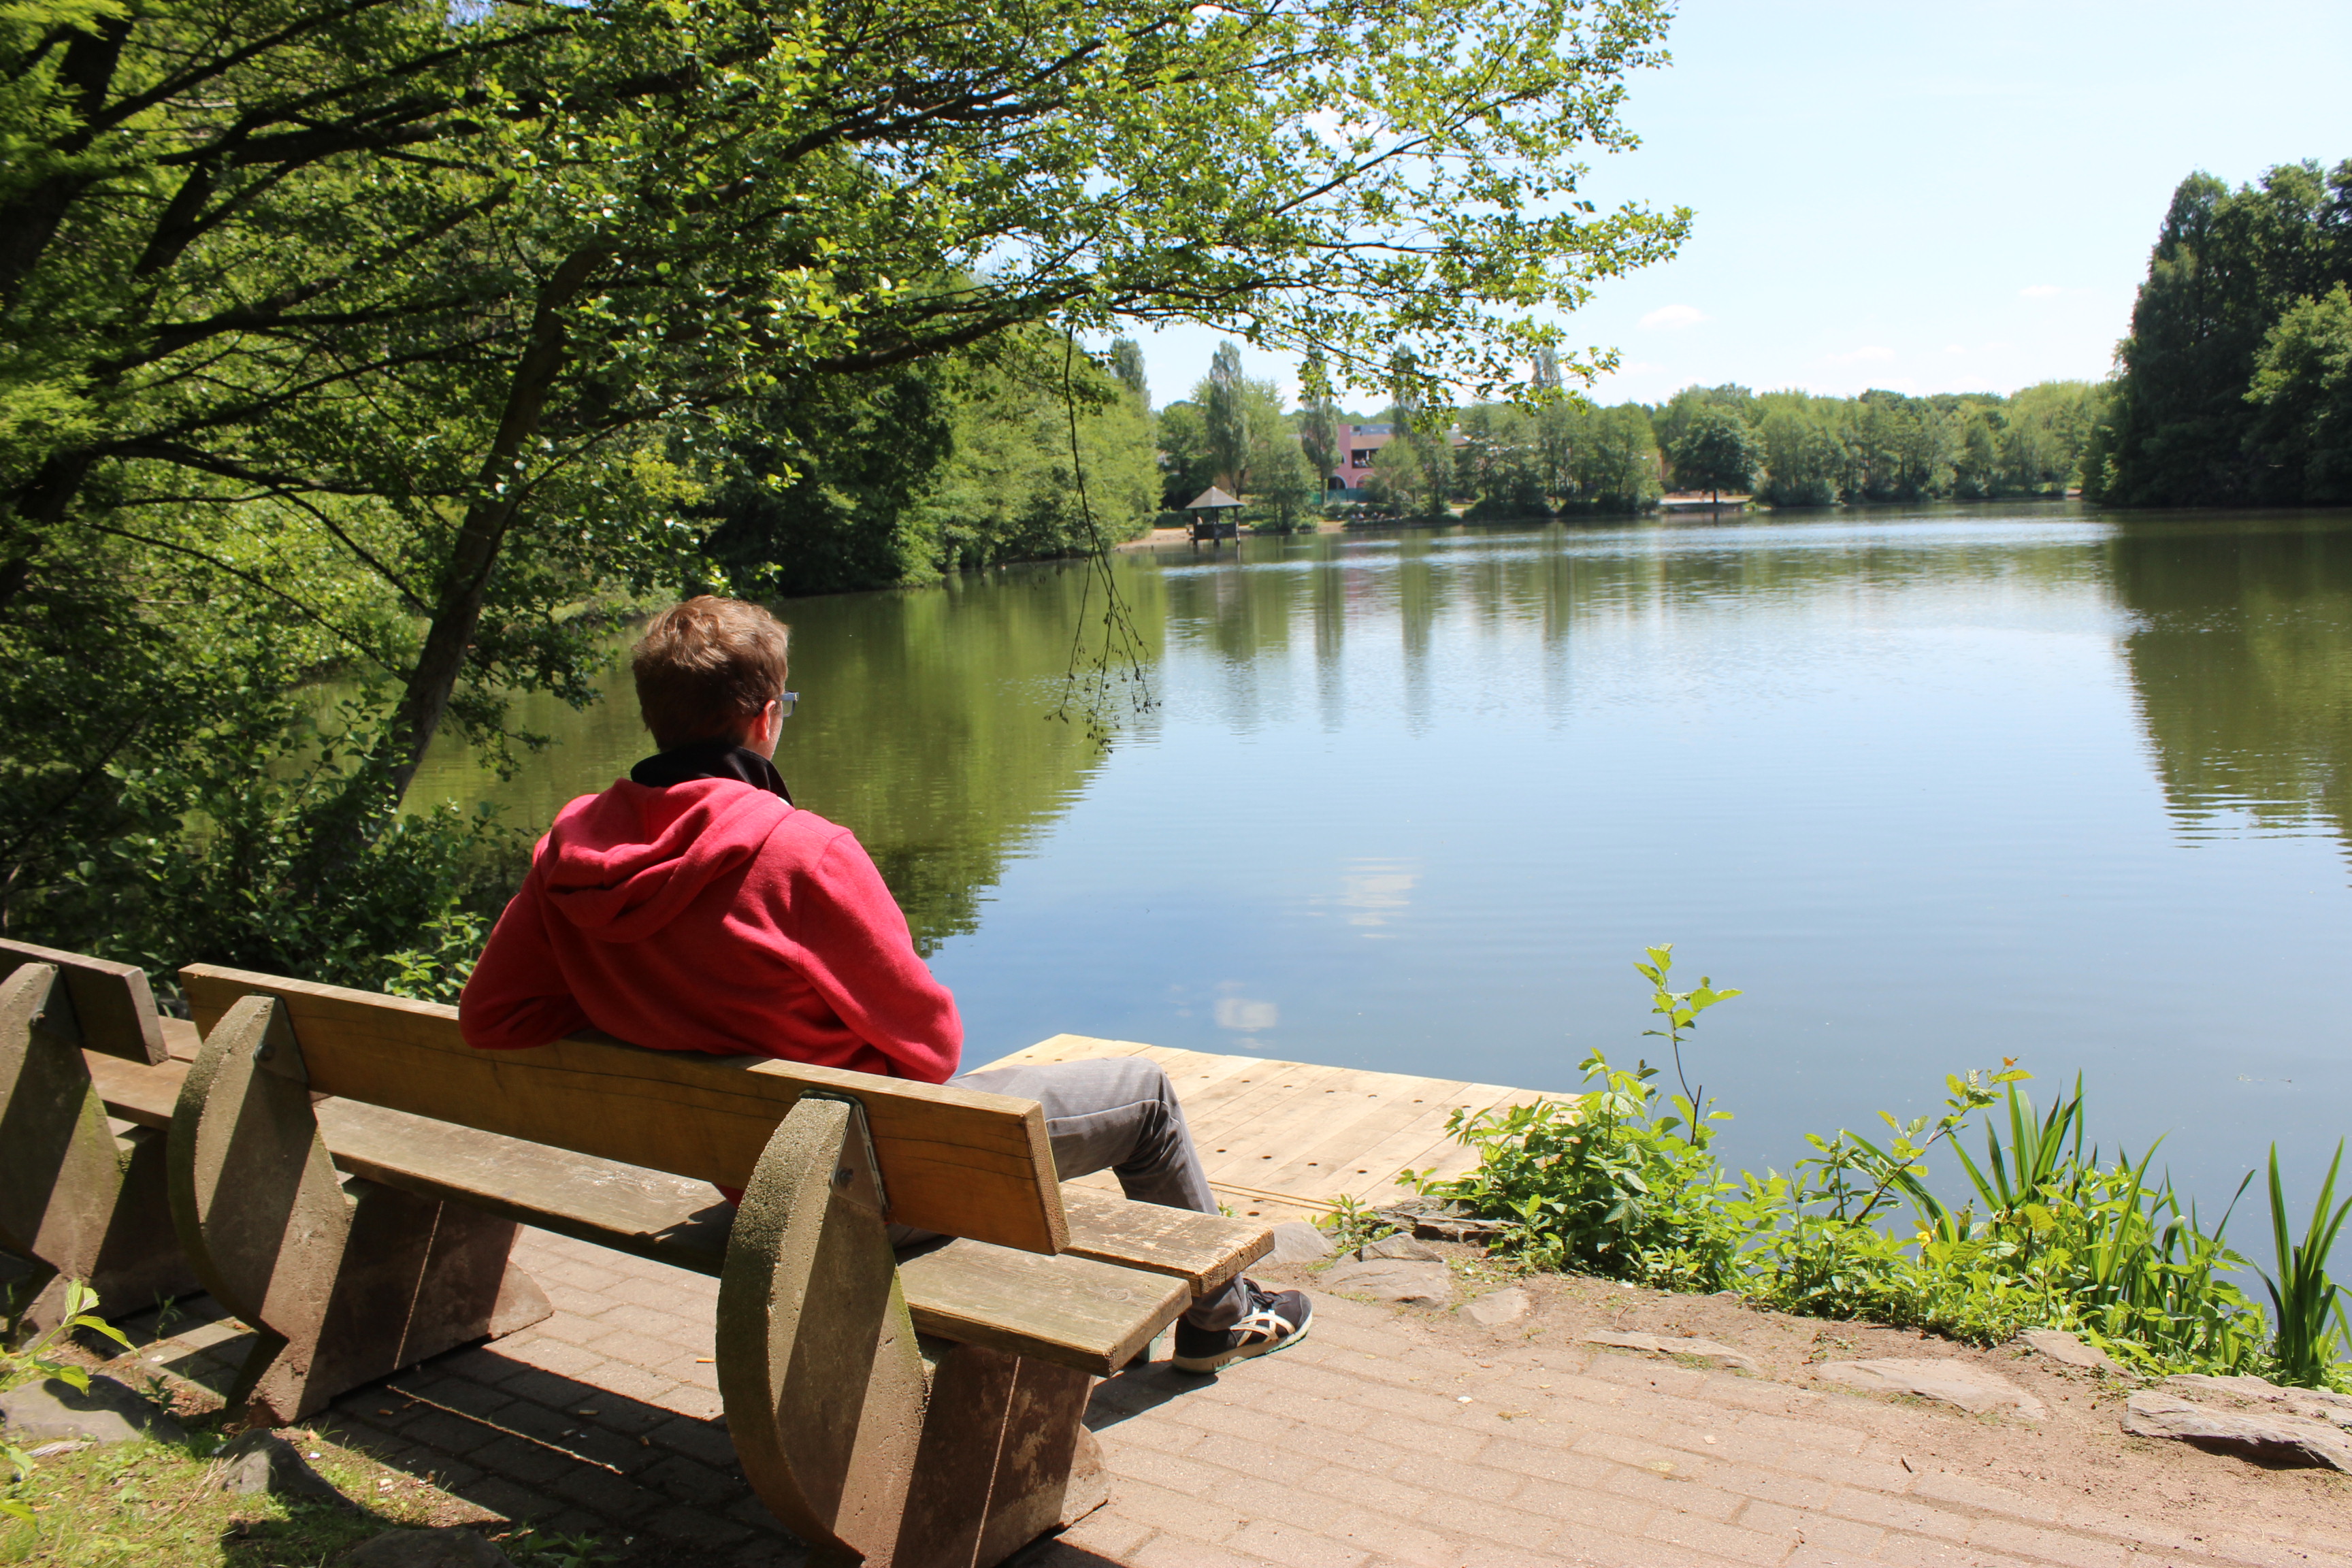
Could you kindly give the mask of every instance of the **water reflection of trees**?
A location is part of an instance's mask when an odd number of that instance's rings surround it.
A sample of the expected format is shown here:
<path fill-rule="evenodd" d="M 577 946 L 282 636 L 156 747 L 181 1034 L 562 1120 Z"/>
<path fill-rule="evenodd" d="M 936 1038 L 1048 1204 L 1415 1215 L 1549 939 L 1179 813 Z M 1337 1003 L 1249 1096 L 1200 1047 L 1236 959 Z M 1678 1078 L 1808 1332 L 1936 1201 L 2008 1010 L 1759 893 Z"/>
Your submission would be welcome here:
<path fill-rule="evenodd" d="M 800 804 L 856 831 L 881 868 L 927 956 L 950 938 L 976 929 L 987 890 L 1001 879 L 1006 863 L 1075 797 L 1099 758 L 1077 714 L 1069 724 L 1049 721 L 1070 657 L 1072 631 L 1101 610 L 1100 590 L 1083 606 L 1084 574 L 1076 568 L 1034 568 L 952 579 L 942 588 L 798 599 L 777 606 L 793 629 L 793 679 L 803 699 L 776 758 Z M 420 777 L 416 800 L 495 798 L 510 824 L 539 832 L 566 799 L 604 787 L 650 750 L 625 668 L 614 668 L 602 682 L 605 700 L 580 713 L 542 699 L 520 703 L 526 721 L 559 742 L 515 780 L 499 786 L 462 755 L 437 755 Z M 1148 649 L 1158 648 L 1160 600 L 1152 574 L 1129 574 L 1127 584 Z"/>
<path fill-rule="evenodd" d="M 2281 827 L 2323 819 L 2352 843 L 2352 531 L 2341 516 L 2281 516 L 2235 524 L 2179 521 L 2129 524 L 2110 545 L 2113 582 L 2137 622 L 2126 645 L 2139 705 L 2168 803 L 2185 826 L 2233 812 Z"/>
<path fill-rule="evenodd" d="M 1256 555 L 1245 568 L 1181 565 L 1164 575 L 1169 635 L 1178 643 L 1209 650 L 1235 672 L 1310 639 L 1323 694 L 1336 691 L 1342 653 L 1369 620 L 1382 622 L 1381 637 L 1399 638 L 1409 692 L 1441 644 L 1439 627 L 1451 622 L 1475 638 L 1510 627 L 1534 627 L 1547 647 L 1565 644 L 1574 626 L 1601 617 L 1755 603 L 1759 598 L 1870 595 L 1934 583 L 1944 587 L 2012 582 L 2042 586 L 2081 585 L 2097 574 L 2099 564 L 2080 540 L 1902 539 L 1896 534 L 1774 540 L 1752 526 L 1726 525 L 1719 535 L 1685 525 L 1590 528 L 1558 524 L 1523 529 L 1411 530 L 1390 535 L 1326 536 L 1290 543 L 1279 558 Z"/>

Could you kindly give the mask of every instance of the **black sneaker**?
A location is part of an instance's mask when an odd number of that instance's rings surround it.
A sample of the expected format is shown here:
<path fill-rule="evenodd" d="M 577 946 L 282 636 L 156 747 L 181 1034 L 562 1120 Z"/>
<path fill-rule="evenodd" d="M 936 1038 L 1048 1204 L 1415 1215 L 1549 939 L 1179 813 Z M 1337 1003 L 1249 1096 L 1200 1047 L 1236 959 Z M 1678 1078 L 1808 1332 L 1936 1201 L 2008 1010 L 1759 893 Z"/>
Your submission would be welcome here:
<path fill-rule="evenodd" d="M 1294 1290 L 1271 1292 L 1246 1279 L 1247 1310 L 1230 1329 L 1216 1331 L 1199 1328 L 1180 1319 L 1175 1327 L 1172 1364 L 1177 1370 L 1196 1373 L 1212 1373 L 1230 1363 L 1278 1351 L 1307 1336 L 1313 1310 L 1306 1294 Z"/>

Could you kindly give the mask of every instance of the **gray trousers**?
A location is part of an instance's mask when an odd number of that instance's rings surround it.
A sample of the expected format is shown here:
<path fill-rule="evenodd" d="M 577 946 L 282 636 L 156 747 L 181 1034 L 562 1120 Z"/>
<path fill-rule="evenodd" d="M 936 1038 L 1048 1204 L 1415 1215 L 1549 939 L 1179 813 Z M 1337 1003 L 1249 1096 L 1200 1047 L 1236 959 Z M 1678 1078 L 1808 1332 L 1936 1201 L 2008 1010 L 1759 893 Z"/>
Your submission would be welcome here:
<path fill-rule="evenodd" d="M 1129 1056 L 983 1070 L 950 1079 L 955 1087 L 1038 1100 L 1042 1107 L 1058 1173 L 1065 1181 L 1111 1169 L 1128 1199 L 1209 1214 L 1219 1212 L 1176 1097 L 1162 1069 L 1144 1057 Z M 1240 1277 L 1196 1300 L 1184 1320 L 1202 1330 L 1226 1330 L 1246 1312 L 1246 1289 Z"/>

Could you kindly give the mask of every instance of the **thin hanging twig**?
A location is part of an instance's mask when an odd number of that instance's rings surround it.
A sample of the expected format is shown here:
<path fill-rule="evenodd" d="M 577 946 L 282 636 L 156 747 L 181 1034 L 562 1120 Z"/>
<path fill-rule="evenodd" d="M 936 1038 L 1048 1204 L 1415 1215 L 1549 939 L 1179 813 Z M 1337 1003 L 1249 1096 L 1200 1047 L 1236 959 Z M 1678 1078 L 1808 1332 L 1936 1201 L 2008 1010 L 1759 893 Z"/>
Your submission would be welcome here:
<path fill-rule="evenodd" d="M 1126 681 L 1129 708 L 1139 714 L 1153 706 L 1146 668 L 1143 639 L 1118 581 L 1111 552 L 1099 530 L 1091 509 L 1081 450 L 1073 378 L 1076 353 L 1075 332 L 1066 331 L 1062 388 L 1081 519 L 1088 540 L 1087 567 L 1060 701 L 1051 717 L 1068 723 L 1074 703 L 1078 704 L 1090 739 L 1107 748 L 1110 742 L 1115 681 Z M 1097 577 L 1105 598 L 1100 647 L 1088 651 L 1089 611 Z"/>

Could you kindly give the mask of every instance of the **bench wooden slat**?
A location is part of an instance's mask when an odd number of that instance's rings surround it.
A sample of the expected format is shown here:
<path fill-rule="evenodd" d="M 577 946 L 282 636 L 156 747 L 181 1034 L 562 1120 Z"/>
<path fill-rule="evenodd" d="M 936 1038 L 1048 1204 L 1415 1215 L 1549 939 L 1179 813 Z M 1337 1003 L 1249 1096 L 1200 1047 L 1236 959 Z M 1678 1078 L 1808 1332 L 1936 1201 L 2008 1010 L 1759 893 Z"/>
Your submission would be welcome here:
<path fill-rule="evenodd" d="M 110 1115 L 148 1127 L 168 1131 L 176 1102 L 189 1063 L 175 1058 L 150 1067 L 131 1065 L 113 1058 L 85 1050 L 84 1058 L 93 1084 Z"/>
<path fill-rule="evenodd" d="M 1065 1250 L 1069 1237 L 1041 1110 L 1032 1101 L 761 1058 L 726 1058 L 637 1048 L 619 1042 L 573 1037 L 526 1051 L 475 1051 L 462 1041 L 454 1007 L 197 964 L 181 972 L 198 1023 L 207 1033 L 241 995 L 275 995 L 284 1003 L 313 1090 L 730 1187 L 744 1187 L 775 1129 L 806 1089 L 852 1094 L 863 1104 L 877 1147 L 893 1221 L 1045 1255 Z"/>
<path fill-rule="evenodd" d="M 962 1343 L 978 1344 L 1108 1377 L 1118 1371 L 1191 1304 L 1191 1291 L 1180 1279 L 1067 1255 L 1047 1259 L 979 1242 L 955 1241 L 900 1261 L 898 1272 L 917 1330 Z"/>
<path fill-rule="evenodd" d="M 1182 1278 L 1195 1295 L 1225 1283 L 1273 1248 L 1271 1228 L 1264 1223 L 1134 1202 L 1074 1184 L 1065 1184 L 1062 1194 L 1071 1237 L 1066 1251 L 1073 1255 Z"/>
<path fill-rule="evenodd" d="M 0 983 L 27 963 L 47 963 L 59 968 L 85 1048 L 128 1060 L 153 1064 L 167 1058 L 163 1029 L 145 973 L 137 966 L 0 938 Z"/>

